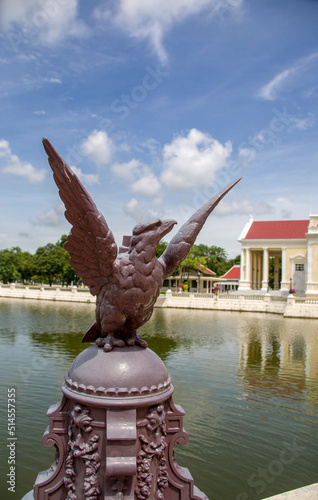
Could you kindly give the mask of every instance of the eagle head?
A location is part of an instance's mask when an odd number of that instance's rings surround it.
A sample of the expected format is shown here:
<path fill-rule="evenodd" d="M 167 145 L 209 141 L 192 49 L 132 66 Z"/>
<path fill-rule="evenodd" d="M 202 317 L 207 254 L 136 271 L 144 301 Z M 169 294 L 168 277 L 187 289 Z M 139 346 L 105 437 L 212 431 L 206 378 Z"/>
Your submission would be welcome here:
<path fill-rule="evenodd" d="M 155 251 L 159 242 L 166 234 L 170 232 L 173 227 L 177 222 L 174 220 L 161 220 L 157 218 L 154 218 L 140 223 L 135 226 L 132 232 L 132 236 L 130 240 L 130 244 L 129 251 L 132 251 L 132 249 L 136 249 L 138 253 L 147 249 L 147 253 L 151 253 L 155 254 Z"/>

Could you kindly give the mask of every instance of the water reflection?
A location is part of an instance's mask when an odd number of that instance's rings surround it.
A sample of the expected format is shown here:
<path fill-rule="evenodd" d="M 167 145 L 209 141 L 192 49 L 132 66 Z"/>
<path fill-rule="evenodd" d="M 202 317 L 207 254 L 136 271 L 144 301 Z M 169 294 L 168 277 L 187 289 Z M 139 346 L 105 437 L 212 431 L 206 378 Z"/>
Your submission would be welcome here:
<path fill-rule="evenodd" d="M 190 438 L 189 444 L 177 450 L 178 462 L 190 470 L 198 487 L 212 500 L 257 500 L 283 491 L 318 481 L 315 464 L 318 458 L 318 444 L 316 438 L 318 427 L 317 403 L 318 351 L 317 320 L 284 319 L 279 316 L 249 313 L 157 309 L 149 322 L 140 329 L 149 346 L 163 359 L 172 377 L 175 390 L 174 401 L 184 407 L 186 414 L 184 424 Z M 49 406 L 61 398 L 60 387 L 72 361 L 85 346 L 80 339 L 94 320 L 94 305 L 51 303 L 4 299 L 0 300 L 1 382 L 2 389 L 15 386 L 18 394 L 18 468 L 19 480 L 16 496 L 3 494 L 2 498 L 20 499 L 26 491 L 30 490 L 38 472 L 50 466 L 55 452 L 41 446 L 41 437 L 48 423 L 46 413 Z M 259 470 L 266 470 L 286 446 L 296 440 L 301 451 L 299 456 L 261 490 L 260 483 L 254 480 Z M 6 454 L 0 456 L 1 471 L 7 472 Z M 0 435 L 6 436 L 5 420 L 0 421 Z"/>
<path fill-rule="evenodd" d="M 279 329 L 275 328 L 275 320 L 266 328 L 261 329 L 259 324 L 254 324 L 241 330 L 238 376 L 243 380 L 247 398 L 253 398 L 257 394 L 264 394 L 264 390 L 269 394 L 285 399 L 304 400 L 307 404 L 317 407 L 318 354 L 318 341 L 316 328 L 311 328 L 312 324 L 306 325 L 306 320 L 293 320 L 305 328 L 295 328 L 295 323 L 290 320 L 283 320 L 286 321 Z"/>

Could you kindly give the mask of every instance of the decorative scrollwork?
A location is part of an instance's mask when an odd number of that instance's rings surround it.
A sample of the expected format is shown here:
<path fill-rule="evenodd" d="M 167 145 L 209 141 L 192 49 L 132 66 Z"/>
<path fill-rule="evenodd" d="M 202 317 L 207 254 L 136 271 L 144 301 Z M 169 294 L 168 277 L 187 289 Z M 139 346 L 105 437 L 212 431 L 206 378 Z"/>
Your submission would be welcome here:
<path fill-rule="evenodd" d="M 168 485 L 168 476 L 167 465 L 165 455 L 165 451 L 167 446 L 165 438 L 167 434 L 165 420 L 166 414 L 163 403 L 150 408 L 146 418 L 137 422 L 137 427 L 145 427 L 148 431 L 147 436 L 140 434 L 139 439 L 141 443 L 141 449 L 137 456 L 137 485 L 135 491 L 136 495 L 139 500 L 147 500 L 154 486 L 155 491 L 155 498 L 159 500 L 164 500 L 163 491 Z M 154 476 L 152 470 L 156 470 L 156 484 L 152 485 Z M 153 461 L 156 461 L 156 469 L 151 468 Z"/>
<path fill-rule="evenodd" d="M 86 441 L 81 432 L 88 433 L 92 431 L 91 423 L 92 419 L 89 415 L 89 409 L 77 404 L 70 413 L 71 419 L 68 431 L 69 440 L 68 443 L 69 452 L 65 464 L 65 471 L 64 482 L 67 492 L 67 500 L 76 500 L 76 475 L 74 465 L 75 459 L 80 459 L 84 462 L 85 468 L 85 475 L 83 483 L 84 500 L 96 500 L 101 491 L 99 487 L 97 473 L 100 467 L 100 455 L 98 451 L 98 445 L 99 437 L 96 433 Z"/>

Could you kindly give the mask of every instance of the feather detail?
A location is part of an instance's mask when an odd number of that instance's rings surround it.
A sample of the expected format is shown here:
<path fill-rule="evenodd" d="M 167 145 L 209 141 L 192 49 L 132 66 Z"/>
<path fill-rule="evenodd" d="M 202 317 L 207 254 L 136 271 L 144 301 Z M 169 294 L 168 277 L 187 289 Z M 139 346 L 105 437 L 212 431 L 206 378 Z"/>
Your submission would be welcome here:
<path fill-rule="evenodd" d="M 48 156 L 49 163 L 52 169 L 55 181 L 59 189 L 59 195 L 66 208 L 65 217 L 72 226 L 71 232 L 64 246 L 71 256 L 70 262 L 78 275 L 82 276 L 84 283 L 94 289 L 94 294 L 97 294 L 102 286 L 113 273 L 113 264 L 117 255 L 117 246 L 113 236 L 103 216 L 98 210 L 92 199 L 76 175 L 58 154 L 47 138 L 43 138 L 43 144 Z"/>

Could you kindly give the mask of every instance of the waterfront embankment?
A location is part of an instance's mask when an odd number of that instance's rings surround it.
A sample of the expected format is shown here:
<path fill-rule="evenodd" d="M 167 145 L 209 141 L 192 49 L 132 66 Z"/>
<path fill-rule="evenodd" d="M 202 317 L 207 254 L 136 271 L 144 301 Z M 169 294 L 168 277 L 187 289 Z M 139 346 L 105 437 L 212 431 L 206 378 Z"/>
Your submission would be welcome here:
<path fill-rule="evenodd" d="M 65 302 L 77 302 L 96 303 L 96 297 L 92 296 L 88 288 L 72 286 L 68 287 L 46 286 L 25 286 L 12 283 L 9 285 L 0 285 L 0 297 L 27 299 Z"/>
<path fill-rule="evenodd" d="M 293 490 L 284 493 L 269 497 L 263 500 L 311 500 L 318 499 L 318 483 L 316 483 L 311 485 Z"/>
<path fill-rule="evenodd" d="M 176 293 L 167 291 L 164 297 L 159 297 L 157 304 L 158 307 L 171 307 L 176 308 L 199 309 L 224 310 L 229 311 L 264 312 L 278 314 L 288 317 L 309 318 L 318 318 L 318 300 L 314 299 L 298 298 L 292 295 L 284 296 L 274 295 L 269 293 L 263 294 L 217 294 L 212 294 L 198 293 L 194 294 Z"/>
<path fill-rule="evenodd" d="M 263 294 L 252 293 L 248 294 L 229 293 L 219 294 L 172 292 L 168 290 L 165 294 L 160 294 L 154 307 L 170 308 L 216 310 L 247 312 L 263 312 L 283 315 L 285 317 L 292 317 L 318 319 L 318 299 L 308 299 L 301 297 L 296 297 L 292 295 L 282 296 L 269 293 Z M 96 298 L 91 295 L 87 287 L 73 287 L 25 286 L 10 284 L 10 285 L 0 285 L 0 297 L 67 302 L 78 302 L 95 303 Z"/>

